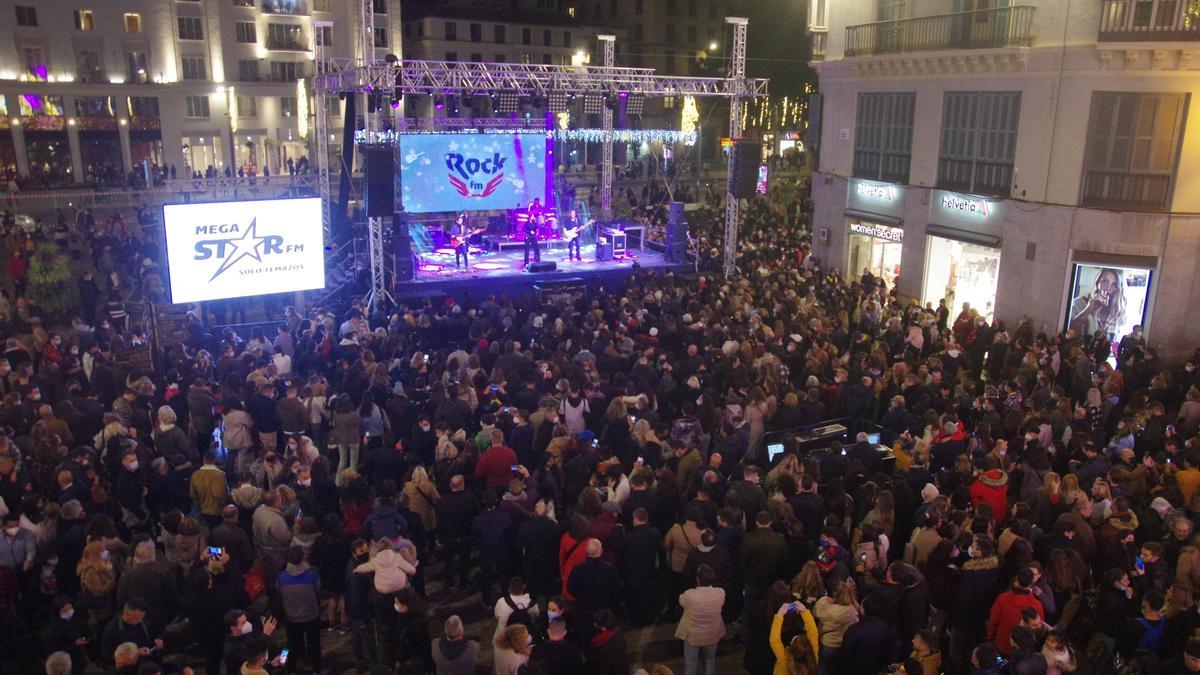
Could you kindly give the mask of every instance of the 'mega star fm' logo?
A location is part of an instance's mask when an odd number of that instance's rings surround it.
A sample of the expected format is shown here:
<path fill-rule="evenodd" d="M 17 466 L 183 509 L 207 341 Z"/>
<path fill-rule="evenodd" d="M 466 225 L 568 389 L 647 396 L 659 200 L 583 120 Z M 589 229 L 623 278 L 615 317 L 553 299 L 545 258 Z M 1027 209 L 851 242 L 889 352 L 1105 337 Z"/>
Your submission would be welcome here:
<path fill-rule="evenodd" d="M 231 235 L 227 238 L 198 240 L 194 247 L 194 260 L 205 260 L 214 258 L 221 261 L 220 265 L 210 278 L 210 283 L 248 257 L 259 264 L 263 263 L 263 256 L 275 254 L 298 253 L 304 250 L 304 244 L 294 244 L 284 245 L 284 237 L 278 235 L 256 236 L 257 218 L 253 218 L 243 231 L 237 223 L 225 224 L 197 225 L 196 235 L 210 235 L 214 234 Z"/>

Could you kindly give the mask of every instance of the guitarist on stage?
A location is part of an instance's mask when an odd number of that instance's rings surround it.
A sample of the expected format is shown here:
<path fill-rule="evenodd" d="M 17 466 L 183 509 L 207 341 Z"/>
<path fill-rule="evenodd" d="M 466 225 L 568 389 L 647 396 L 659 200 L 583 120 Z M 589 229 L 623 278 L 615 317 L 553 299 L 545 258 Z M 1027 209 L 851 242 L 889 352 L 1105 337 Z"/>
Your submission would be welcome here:
<path fill-rule="evenodd" d="M 466 217 L 465 213 L 460 213 L 457 217 L 451 229 L 451 237 L 454 244 L 456 269 L 460 267 L 459 261 L 461 257 L 462 262 L 461 266 L 469 268 L 468 254 L 469 240 L 472 232 L 466 221 Z"/>
<path fill-rule="evenodd" d="M 568 259 L 581 261 L 580 243 L 582 231 L 586 225 L 581 224 L 576 209 L 571 209 L 568 214 L 567 218 L 562 222 L 563 236 L 567 239 Z"/>
<path fill-rule="evenodd" d="M 535 198 L 527 208 L 527 218 L 524 225 L 524 265 L 528 267 L 532 251 L 534 262 L 540 262 L 540 250 L 538 246 L 538 230 L 543 220 L 543 208 L 540 202 L 540 198 Z"/>

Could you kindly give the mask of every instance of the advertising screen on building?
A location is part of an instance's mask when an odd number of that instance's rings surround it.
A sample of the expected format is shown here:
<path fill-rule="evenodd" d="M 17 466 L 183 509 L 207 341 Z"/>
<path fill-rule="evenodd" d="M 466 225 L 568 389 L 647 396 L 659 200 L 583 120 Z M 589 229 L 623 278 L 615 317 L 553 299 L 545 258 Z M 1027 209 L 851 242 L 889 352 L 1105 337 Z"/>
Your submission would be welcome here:
<path fill-rule="evenodd" d="M 525 206 L 535 198 L 545 198 L 547 140 L 543 133 L 486 133 L 472 134 L 401 134 L 400 139 L 402 197 L 404 209 L 410 213 L 469 211 L 516 208 Z"/>
<path fill-rule="evenodd" d="M 196 302 L 324 288 L 324 248 L 320 198 L 165 205 L 163 209 L 172 302 L 177 303 Z"/>
<path fill-rule="evenodd" d="M 1067 322 L 1068 328 L 1075 328 L 1084 339 L 1100 330 L 1104 331 L 1114 343 L 1131 332 L 1133 325 L 1143 325 L 1150 288 L 1152 273 L 1151 269 L 1089 264 L 1075 264 Z"/>

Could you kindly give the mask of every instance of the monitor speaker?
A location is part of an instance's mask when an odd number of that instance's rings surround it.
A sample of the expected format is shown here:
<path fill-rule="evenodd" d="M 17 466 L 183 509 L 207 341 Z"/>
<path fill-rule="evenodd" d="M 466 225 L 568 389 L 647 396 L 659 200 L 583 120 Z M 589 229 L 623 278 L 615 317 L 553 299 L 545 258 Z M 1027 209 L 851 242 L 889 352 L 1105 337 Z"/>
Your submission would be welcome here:
<path fill-rule="evenodd" d="M 758 169 L 762 155 L 762 146 L 761 142 L 739 140 L 732 148 L 733 155 L 729 177 L 729 192 L 737 199 L 748 199 L 754 197 L 758 176 Z"/>
<path fill-rule="evenodd" d="M 527 266 L 526 271 L 531 273 L 554 272 L 557 268 L 556 262 L 552 261 L 543 261 L 541 262 L 532 262 Z"/>
<path fill-rule="evenodd" d="M 364 204 L 367 217 L 380 218 L 392 215 L 396 208 L 394 180 L 395 174 L 393 149 L 389 148 L 368 147 L 363 146 L 364 192 Z"/>

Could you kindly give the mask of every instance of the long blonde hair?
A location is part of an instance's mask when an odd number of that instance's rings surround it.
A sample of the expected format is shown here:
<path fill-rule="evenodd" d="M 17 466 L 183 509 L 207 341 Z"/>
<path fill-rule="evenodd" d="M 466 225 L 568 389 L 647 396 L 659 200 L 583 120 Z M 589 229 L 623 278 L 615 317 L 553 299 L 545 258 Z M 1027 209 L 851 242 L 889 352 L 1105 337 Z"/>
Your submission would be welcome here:
<path fill-rule="evenodd" d="M 503 648 L 527 656 L 531 654 L 531 648 L 528 643 L 529 633 L 528 629 L 524 626 L 519 624 L 506 627 L 494 640 L 494 646 L 498 649 Z"/>
<path fill-rule="evenodd" d="M 813 651 L 812 646 L 806 634 L 800 633 L 793 637 L 786 649 L 788 658 L 787 665 L 789 675 L 815 675 L 818 671 L 816 657 Z"/>

